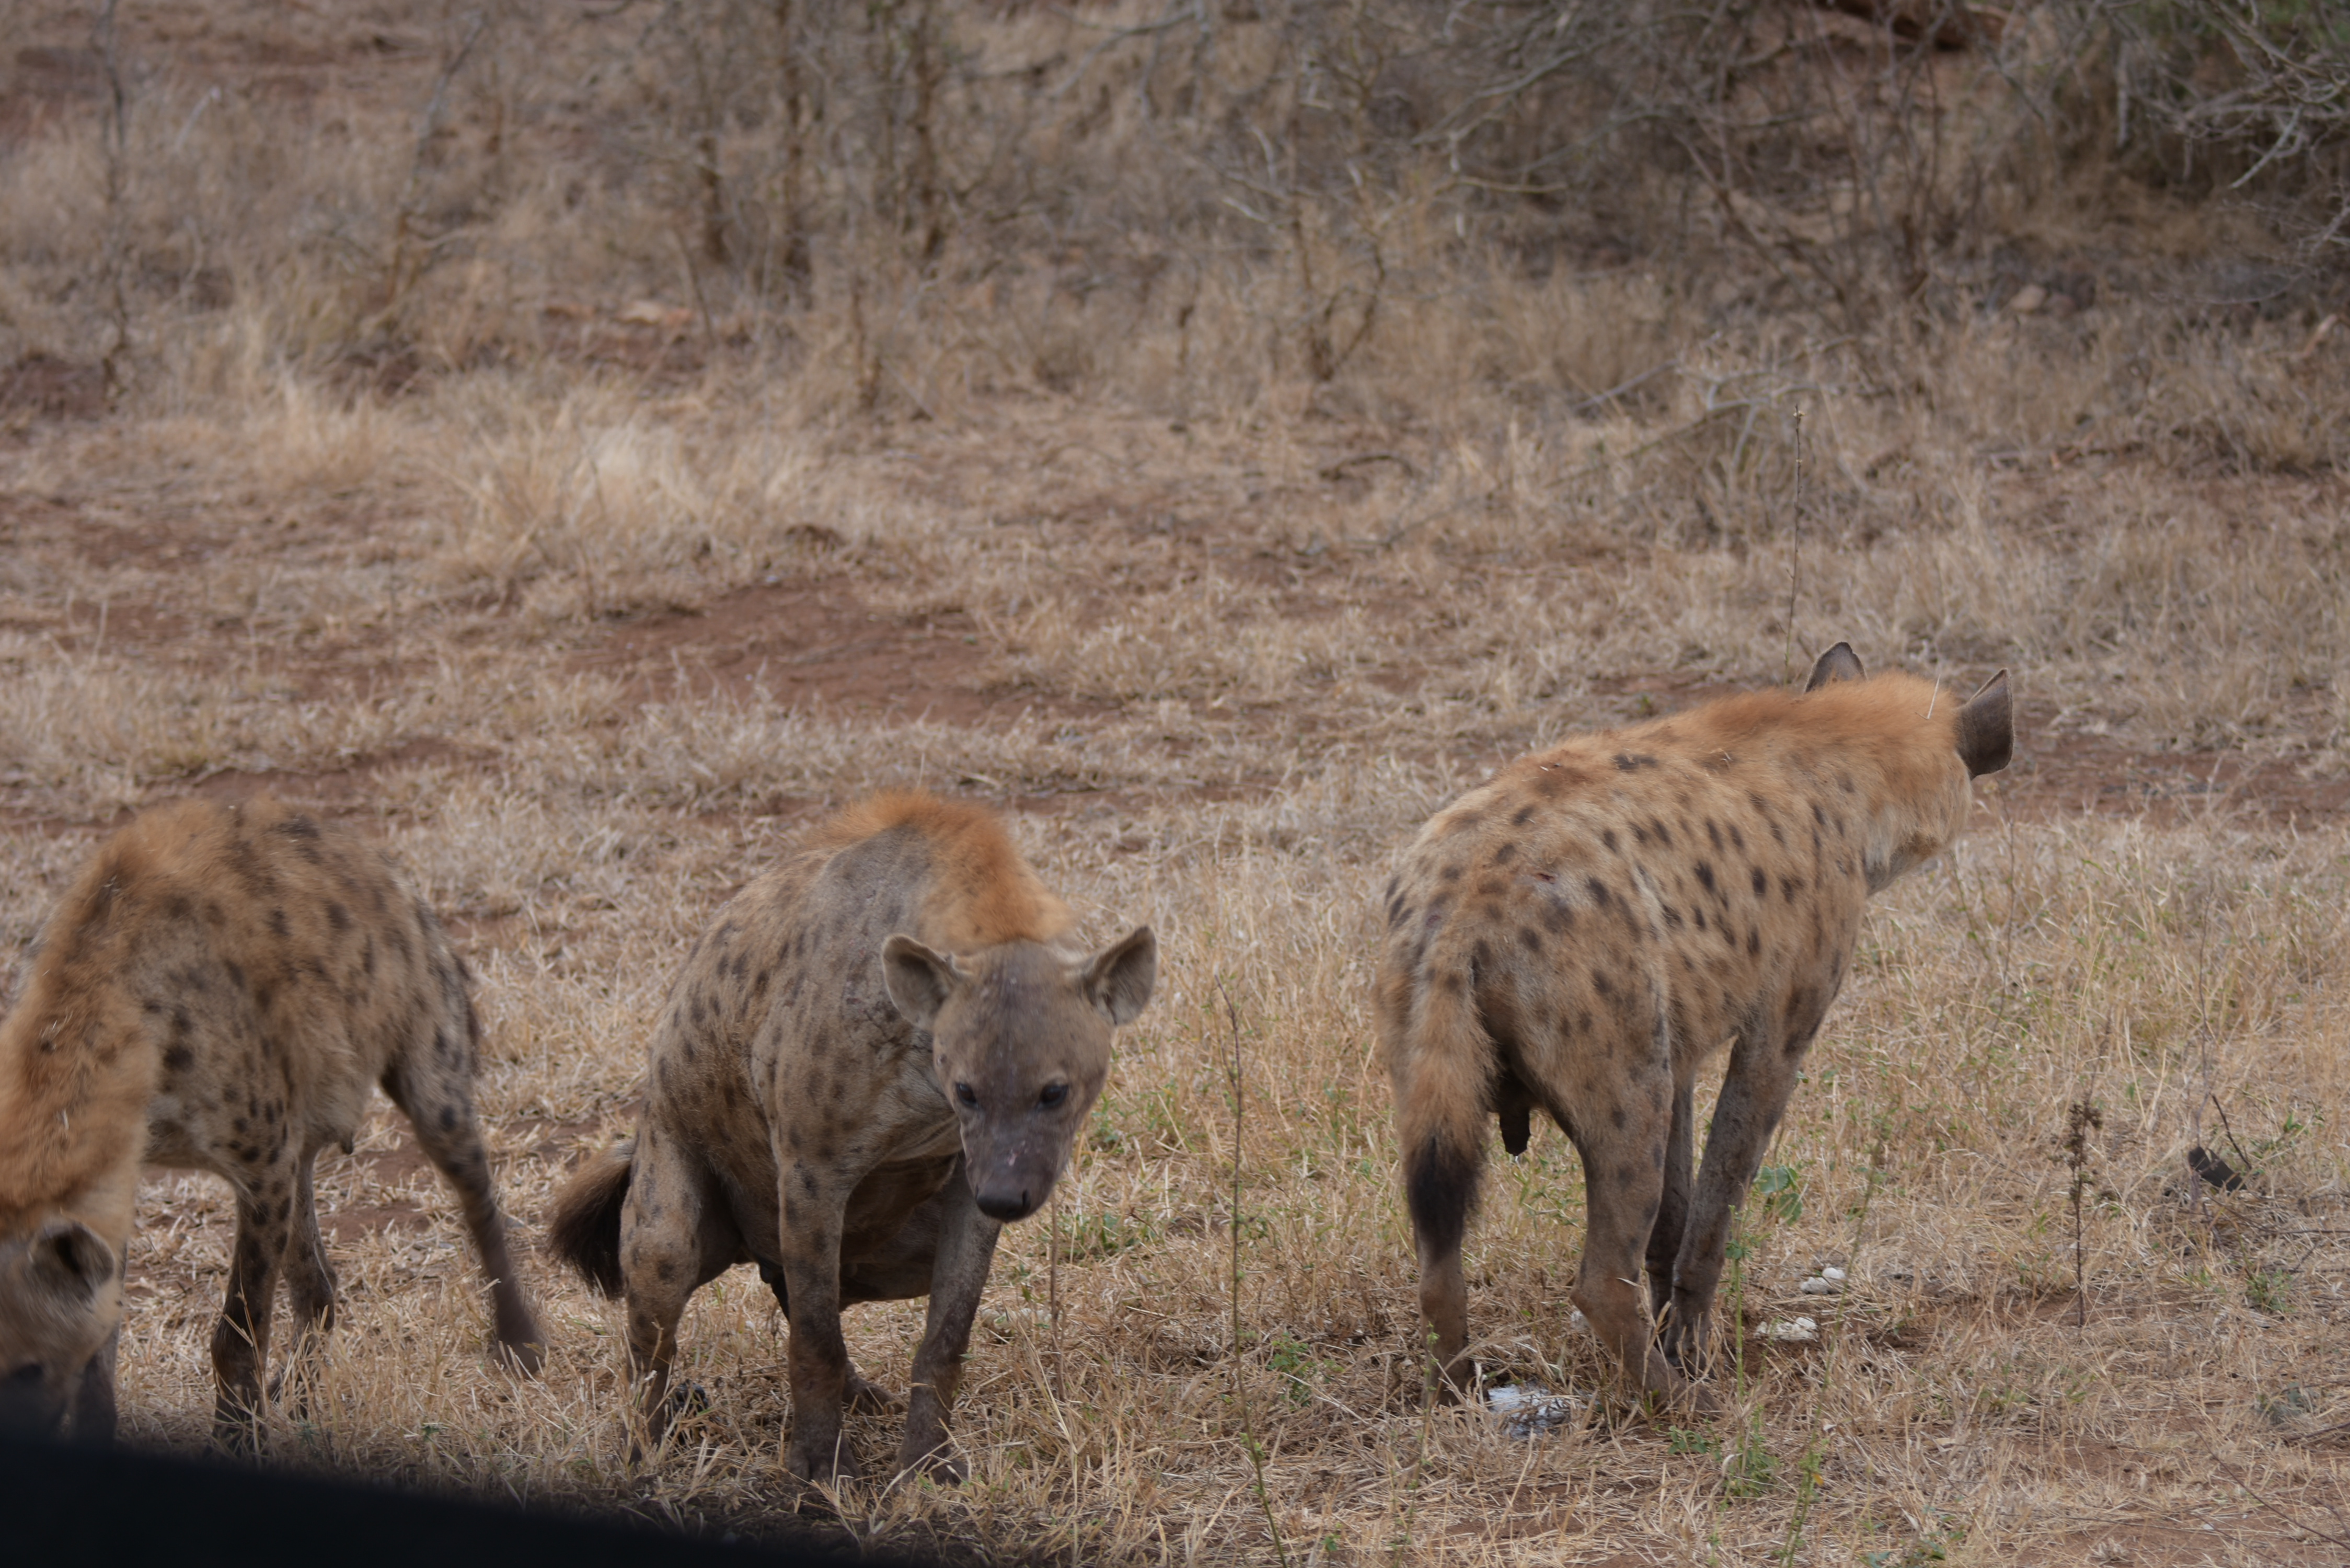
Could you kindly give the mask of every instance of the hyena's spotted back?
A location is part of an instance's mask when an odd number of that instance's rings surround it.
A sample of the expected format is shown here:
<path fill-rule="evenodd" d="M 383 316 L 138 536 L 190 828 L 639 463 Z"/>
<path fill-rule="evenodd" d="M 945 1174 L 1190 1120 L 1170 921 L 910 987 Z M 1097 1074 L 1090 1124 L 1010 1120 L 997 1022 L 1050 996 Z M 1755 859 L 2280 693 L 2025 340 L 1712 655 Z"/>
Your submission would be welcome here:
<path fill-rule="evenodd" d="M 223 1424 L 239 1429 L 257 1407 L 274 1281 L 283 1266 L 302 1324 L 323 1331 L 331 1318 L 334 1277 L 320 1248 L 311 1191 L 311 1163 L 321 1147 L 350 1145 L 372 1085 L 380 1085 L 410 1116 L 425 1151 L 455 1185 L 494 1282 L 499 1339 L 526 1364 L 536 1364 L 538 1332 L 515 1284 L 472 1101 L 478 1034 L 463 968 L 432 913 L 370 844 L 271 800 L 234 805 L 192 801 L 147 813 L 105 843 L 62 902 L 27 961 L 22 996 L 0 1032 L 0 1349 L 41 1337 L 26 1326 L 41 1315 L 73 1326 L 46 1359 L 61 1365 L 95 1325 L 108 1343 L 72 1374 L 94 1379 L 88 1395 L 66 1388 L 78 1424 L 105 1424 L 95 1402 L 119 1307 L 79 1287 L 99 1260 L 119 1275 L 140 1161 L 214 1171 L 237 1191 L 239 1227 L 226 1305 L 213 1347 Z"/>
<path fill-rule="evenodd" d="M 1422 1300 L 1451 1378 L 1467 1374 L 1461 1243 L 1478 1180 L 1487 1116 L 1499 1116 L 1506 1147 L 1522 1151 L 1539 1107 L 1577 1143 L 1590 1195 L 1586 1253 L 1575 1296 L 1596 1329 L 1653 1390 L 1678 1392 L 1678 1366 L 1698 1350 L 1724 1251 L 1728 1210 L 1750 1182 L 1810 1044 L 1845 977 L 1868 895 L 1948 846 L 1964 824 L 1970 776 L 2005 765 L 2012 739 L 2004 675 L 1966 702 L 1906 674 L 1866 679 L 1848 647 L 1824 655 L 1805 694 L 1757 692 L 1624 730 L 1575 738 L 1512 763 L 1431 819 L 1404 857 L 1385 904 L 1377 1020 L 1394 1082 L 1407 1191 L 1422 1256 Z M 1693 1077 L 1725 1045 L 1734 1047 L 1699 1181 L 1691 1188 Z M 1647 1348 L 1633 1279 L 1643 1251 L 1666 1332 L 1663 1355 Z"/>

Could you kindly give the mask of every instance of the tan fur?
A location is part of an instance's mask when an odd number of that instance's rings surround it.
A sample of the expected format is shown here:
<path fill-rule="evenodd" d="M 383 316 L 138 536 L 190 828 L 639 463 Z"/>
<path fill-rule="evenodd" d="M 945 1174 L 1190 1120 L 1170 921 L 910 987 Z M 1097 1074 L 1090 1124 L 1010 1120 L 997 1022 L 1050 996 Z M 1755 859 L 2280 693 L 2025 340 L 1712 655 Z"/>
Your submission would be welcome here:
<path fill-rule="evenodd" d="M 238 1191 L 239 1228 L 227 1301 L 213 1345 L 223 1435 L 240 1440 L 258 1408 L 271 1298 L 282 1265 L 305 1329 L 325 1330 L 332 1315 L 333 1275 L 320 1247 L 311 1193 L 311 1161 L 322 1147 L 350 1144 L 376 1082 L 410 1113 L 426 1151 L 456 1185 L 494 1282 L 500 1342 L 529 1366 L 538 1358 L 538 1332 L 515 1284 L 471 1101 L 476 1029 L 463 971 L 433 917 L 369 845 L 264 798 L 238 806 L 192 801 L 146 813 L 102 845 L 44 929 L 16 1006 L 0 1027 L 0 1357 L 51 1364 L 50 1393 L 74 1386 L 76 1428 L 111 1426 L 111 1336 L 120 1303 L 75 1295 L 75 1270 L 103 1246 L 119 1277 L 141 1160 L 219 1173 Z"/>
<path fill-rule="evenodd" d="M 1045 888 L 1006 836 L 999 821 L 983 808 L 915 790 L 882 791 L 843 810 L 818 831 L 816 845 L 839 849 L 899 826 L 919 834 L 931 848 L 931 881 L 918 916 L 921 926 L 914 934 L 930 946 L 946 951 L 963 951 L 1018 940 L 1046 943 L 1066 935 L 1075 924 L 1067 907 Z"/>
<path fill-rule="evenodd" d="M 1679 1393 L 1679 1367 L 1700 1353 L 1732 1206 L 1748 1188 L 1807 1049 L 1845 977 L 1868 895 L 1944 848 L 1963 826 L 1971 773 L 2004 764 L 2011 733 L 2003 676 L 1966 705 L 1928 681 L 1898 673 L 1867 680 L 1842 644 L 1822 659 L 1810 692 L 1742 695 L 1639 726 L 1572 739 L 1513 763 L 1432 818 L 1405 855 L 1388 894 L 1376 997 L 1422 1269 L 1422 1302 L 1448 1382 L 1469 1376 L 1461 1239 L 1476 1189 L 1488 1116 L 1498 1116 L 1511 1152 L 1523 1148 L 1531 1110 L 1540 1107 L 1576 1142 L 1587 1175 L 1589 1232 L 1574 1296 L 1601 1336 L 1653 1392 Z M 1734 1046 L 1699 1179 L 1690 1187 L 1692 1084 L 1700 1068 L 1726 1046 Z M 1644 1255 L 1666 1339 L 1649 1347 L 1635 1281 Z"/>
<path fill-rule="evenodd" d="M 924 794 L 901 792 L 855 805 L 815 834 L 811 847 L 744 887 L 698 940 L 656 1026 L 644 1111 L 632 1142 L 588 1162 L 558 1196 L 549 1241 L 599 1288 L 627 1294 L 629 1355 L 650 1432 L 664 1428 L 678 1323 L 691 1292 L 732 1265 L 754 1262 L 787 1314 L 794 1417 L 786 1463 L 802 1477 L 857 1473 L 839 1435 L 843 1402 L 879 1397 L 850 1367 L 838 1320 L 844 1304 L 929 1295 L 899 1465 L 952 1478 L 961 1469 L 945 1451 L 947 1417 L 1000 1224 L 1042 1205 L 1106 1077 L 1111 1026 L 1132 1018 L 1147 1000 L 1156 958 L 1147 928 L 1089 960 L 1060 945 L 1072 924 L 1066 908 L 1045 890 L 990 813 Z"/>

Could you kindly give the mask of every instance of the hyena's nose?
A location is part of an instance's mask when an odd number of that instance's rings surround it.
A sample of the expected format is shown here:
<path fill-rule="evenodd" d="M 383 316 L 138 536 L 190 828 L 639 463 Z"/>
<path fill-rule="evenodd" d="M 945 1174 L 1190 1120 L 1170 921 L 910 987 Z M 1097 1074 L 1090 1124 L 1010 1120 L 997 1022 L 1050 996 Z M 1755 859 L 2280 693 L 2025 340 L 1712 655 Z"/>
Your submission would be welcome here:
<path fill-rule="evenodd" d="M 1027 1189 L 1024 1188 L 1014 1192 L 1008 1189 L 993 1189 L 978 1191 L 975 1195 L 977 1204 L 983 1213 L 999 1222 L 1009 1223 L 1023 1219 L 1032 1212 L 1035 1207 Z"/>

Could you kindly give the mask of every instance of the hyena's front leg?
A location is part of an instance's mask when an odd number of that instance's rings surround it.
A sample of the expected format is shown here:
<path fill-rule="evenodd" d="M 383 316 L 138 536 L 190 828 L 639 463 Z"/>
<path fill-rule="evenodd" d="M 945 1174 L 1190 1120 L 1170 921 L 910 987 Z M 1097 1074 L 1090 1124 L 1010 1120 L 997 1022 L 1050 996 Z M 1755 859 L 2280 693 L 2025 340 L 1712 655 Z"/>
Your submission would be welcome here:
<path fill-rule="evenodd" d="M 247 1451 L 255 1445 L 264 1406 L 262 1371 L 265 1366 L 277 1273 L 288 1242 L 294 1175 L 292 1159 L 261 1172 L 238 1189 L 238 1226 L 222 1314 L 213 1336 L 212 1354 L 217 1387 L 214 1438 L 232 1449 Z"/>
<path fill-rule="evenodd" d="M 789 1304 L 786 1359 L 792 1398 L 792 1427 L 785 1461 L 791 1474 L 817 1482 L 855 1480 L 861 1471 L 842 1439 L 841 1420 L 851 1374 L 841 1323 L 840 1251 L 845 1195 L 837 1194 L 803 1163 L 780 1163 L 781 1264 Z"/>
<path fill-rule="evenodd" d="M 953 1175 L 935 1202 L 940 1205 L 940 1230 L 932 1271 L 925 1335 L 913 1365 L 907 1426 L 899 1463 L 900 1474 L 920 1469 L 945 1483 L 961 1483 L 968 1470 L 948 1449 L 948 1421 L 958 1387 L 972 1321 L 992 1267 L 992 1258 L 1003 1226 L 979 1210 L 960 1158 Z"/>
<path fill-rule="evenodd" d="M 1817 1014 L 1801 1022 L 1800 1032 L 1785 1037 L 1758 1027 L 1737 1040 L 1709 1131 L 1707 1147 L 1672 1272 L 1671 1309 L 1664 1324 L 1664 1349 L 1673 1364 L 1694 1372 L 1701 1366 L 1710 1346 L 1711 1312 L 1725 1261 L 1731 1212 L 1752 1185 L 1763 1154 L 1792 1096 L 1803 1056 L 1819 1025 Z"/>
<path fill-rule="evenodd" d="M 69 1436 L 73 1444 L 100 1449 L 110 1445 L 117 1427 L 116 1370 L 120 1330 L 119 1324 L 88 1363 L 72 1397 Z"/>

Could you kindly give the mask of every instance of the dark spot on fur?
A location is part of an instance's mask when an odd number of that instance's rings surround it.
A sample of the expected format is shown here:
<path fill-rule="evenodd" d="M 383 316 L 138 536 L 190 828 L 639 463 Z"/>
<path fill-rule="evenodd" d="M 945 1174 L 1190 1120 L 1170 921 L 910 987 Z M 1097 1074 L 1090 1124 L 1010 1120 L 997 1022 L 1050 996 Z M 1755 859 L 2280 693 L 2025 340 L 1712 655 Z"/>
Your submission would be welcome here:
<path fill-rule="evenodd" d="M 284 908 L 272 908 L 267 918 L 267 925 L 272 934 L 282 940 L 289 938 L 290 930 Z"/>
<path fill-rule="evenodd" d="M 1646 829 L 1639 825 L 1636 824 L 1631 827 L 1637 844 L 1645 845 L 1648 842 L 1648 835 Z"/>
<path fill-rule="evenodd" d="M 1695 867 L 1695 875 L 1699 882 L 1710 892 L 1714 891 L 1716 887 L 1715 876 L 1712 868 L 1709 863 L 1700 861 Z"/>
<path fill-rule="evenodd" d="M 1535 814 L 1536 809 L 1532 804 L 1522 807 L 1511 817 L 1512 825 L 1517 826 L 1525 826 Z"/>
<path fill-rule="evenodd" d="M 1618 753 L 1614 759 L 1615 765 L 1622 772 L 1634 772 L 1640 769 L 1658 766 L 1658 761 L 1653 755 Z"/>
<path fill-rule="evenodd" d="M 1517 846 L 1514 842 L 1503 842 L 1494 852 L 1492 863 L 1497 867 L 1504 865 L 1513 858 L 1516 853 Z"/>
<path fill-rule="evenodd" d="M 441 1130 L 445 1133 L 453 1130 L 457 1123 L 457 1111 L 453 1106 L 444 1105 L 440 1109 L 437 1119 Z"/>
<path fill-rule="evenodd" d="M 1794 902 L 1799 893 L 1804 889 L 1804 884 L 1801 879 L 1782 877 L 1781 886 L 1783 900 L 1791 904 Z"/>
<path fill-rule="evenodd" d="M 328 902 L 327 912 L 330 928 L 338 933 L 351 929 L 352 921 L 348 909 L 340 902 Z"/>
<path fill-rule="evenodd" d="M 1543 947 L 1541 934 L 1532 927 L 1521 927 L 1517 939 L 1529 953 L 1538 954 Z"/>
<path fill-rule="evenodd" d="M 1662 845 L 1669 846 L 1672 841 L 1670 833 L 1664 824 L 1658 820 L 1652 819 L 1649 824 L 1649 830 Z"/>
<path fill-rule="evenodd" d="M 1614 985 L 1604 971 L 1596 969 L 1592 971 L 1593 986 L 1596 992 L 1603 996 L 1612 995 L 1614 992 Z"/>
<path fill-rule="evenodd" d="M 1595 903 L 1603 908 L 1607 907 L 1609 901 L 1609 892 L 1606 884 L 1594 877 L 1586 880 L 1586 887 Z"/>
<path fill-rule="evenodd" d="M 1456 863 L 1446 867 L 1440 872 L 1440 878 L 1448 884 L 1459 881 L 1464 874 L 1465 868 L 1463 865 Z"/>
<path fill-rule="evenodd" d="M 1617 851 L 1618 842 L 1614 829 L 1610 827 L 1602 829 L 1601 839 L 1604 846 L 1611 853 Z"/>
<path fill-rule="evenodd" d="M 1627 1118 L 1624 1109 L 1619 1106 L 1610 1110 L 1610 1124 L 1619 1131 L 1625 1129 L 1627 1124 Z"/>
<path fill-rule="evenodd" d="M 1754 894 L 1757 898 L 1766 898 L 1768 890 L 1768 876 L 1759 866 L 1751 870 L 1751 884 Z"/>
<path fill-rule="evenodd" d="M 1759 927 L 1750 927 L 1746 946 L 1746 950 L 1750 956 L 1759 955 L 1761 944 L 1760 940 Z"/>
<path fill-rule="evenodd" d="M 193 1053 L 186 1044 L 173 1044 L 165 1051 L 162 1060 L 167 1072 L 178 1073 L 186 1071 L 193 1064 Z"/>

